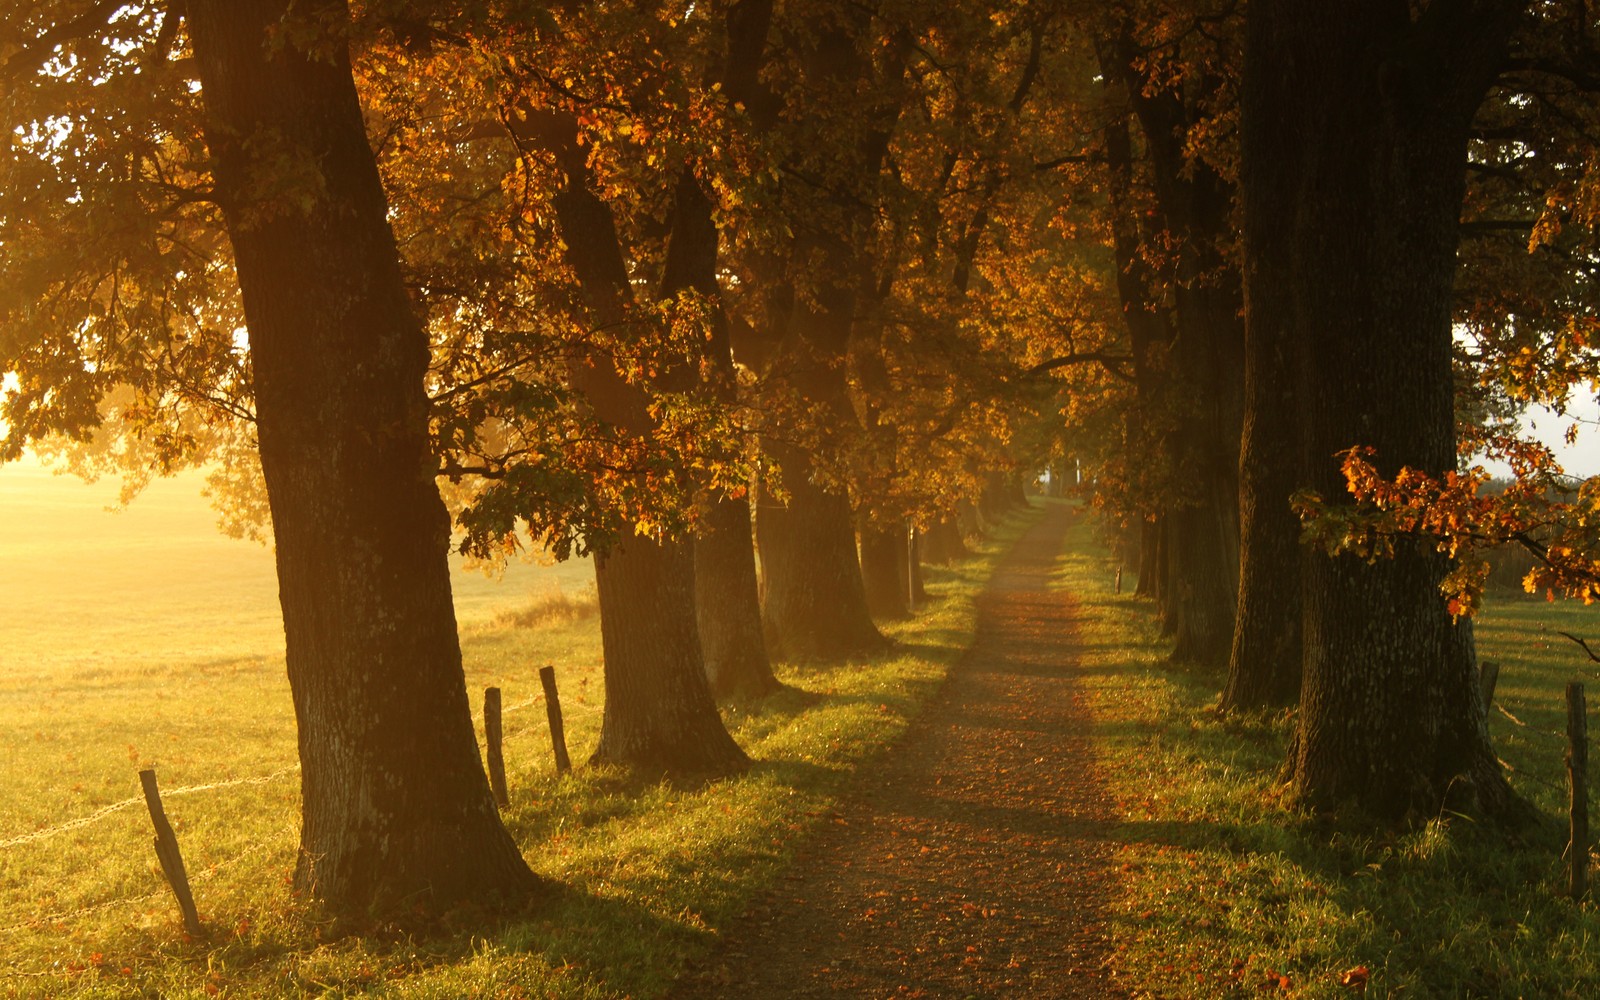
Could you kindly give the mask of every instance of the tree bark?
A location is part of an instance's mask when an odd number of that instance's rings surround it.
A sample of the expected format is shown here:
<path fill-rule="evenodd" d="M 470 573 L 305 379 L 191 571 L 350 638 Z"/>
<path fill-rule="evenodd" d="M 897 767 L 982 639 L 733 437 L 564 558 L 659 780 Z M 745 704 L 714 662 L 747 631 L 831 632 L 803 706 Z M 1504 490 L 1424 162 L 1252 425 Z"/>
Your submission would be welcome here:
<path fill-rule="evenodd" d="M 449 519 L 435 484 L 424 381 L 429 345 L 402 284 L 399 259 L 339 26 L 349 19 L 339 0 L 197 0 L 186 7 L 206 110 L 206 136 L 215 160 L 216 189 L 231 237 L 249 330 L 261 460 L 273 522 L 289 681 L 298 723 L 303 823 L 295 883 L 341 917 L 362 918 L 404 903 L 437 912 L 461 900 L 527 894 L 536 881 L 501 822 L 478 755 L 454 618 L 448 565 Z M 286 157 L 303 158 L 318 175 L 303 191 L 273 193 L 261 181 Z M 322 28 L 310 53 L 278 27 L 301 19 Z"/>
<path fill-rule="evenodd" d="M 712 694 L 718 698 L 764 696 L 782 686 L 773 673 L 763 633 L 749 503 L 743 498 L 720 497 L 712 503 L 694 543 L 695 567 L 695 602 L 706 673 Z"/>
<path fill-rule="evenodd" d="M 800 163 L 855 189 L 818 186 L 807 203 L 791 208 L 796 233 L 791 258 L 805 269 L 788 275 L 794 301 L 773 366 L 774 381 L 790 387 L 800 426 L 784 428 L 806 440 L 768 441 L 768 453 L 779 463 L 786 500 L 765 492 L 756 518 L 763 579 L 763 617 L 776 648 L 792 658 L 843 657 L 880 651 L 888 645 L 870 619 L 856 548 L 843 437 L 858 425 L 847 387 L 847 356 L 858 304 L 865 246 L 872 229 L 873 190 L 881 170 L 898 104 L 873 107 L 859 117 L 829 119 L 828 145 L 799 152 Z M 812 36 L 800 58 L 803 82 L 826 108 L 870 77 L 871 66 L 864 54 L 872 16 L 869 8 L 841 7 L 806 28 Z"/>
<path fill-rule="evenodd" d="M 902 619 L 910 616 L 909 539 L 904 525 L 885 527 L 863 517 L 859 537 L 859 548 L 863 580 L 868 608 L 875 619 Z"/>
<path fill-rule="evenodd" d="M 687 540 L 658 541 L 634 536 L 595 556 L 605 666 L 605 709 L 601 737 L 590 762 L 616 764 L 635 769 L 683 774 L 724 774 L 747 765 L 749 761 L 722 724 L 702 666 L 700 639 L 694 612 L 695 574 L 692 543 Z"/>
<path fill-rule="evenodd" d="M 957 560 L 969 557 L 970 553 L 955 516 L 951 515 L 938 520 L 929 531 L 920 534 L 922 561 L 935 565 L 946 565 Z"/>
<path fill-rule="evenodd" d="M 911 597 L 918 608 L 929 599 L 925 587 L 925 578 L 922 570 L 923 560 L 922 550 L 924 542 L 922 532 L 913 529 L 910 541 L 908 568 L 910 575 Z"/>
<path fill-rule="evenodd" d="M 775 651 L 787 658 L 833 660 L 882 651 L 888 644 L 871 620 L 857 555 L 852 513 L 847 496 L 826 490 L 808 479 L 786 473 L 784 483 L 788 501 L 779 504 L 767 494 L 756 517 L 764 586 L 763 614 Z M 803 454 L 777 445 L 769 446 L 788 470 L 808 465 Z"/>
<path fill-rule="evenodd" d="M 1177 257 L 1172 274 L 1171 382 L 1152 391 L 1167 394 L 1179 418 L 1164 442 L 1175 488 L 1167 499 L 1168 623 L 1174 635 L 1173 658 L 1221 666 L 1226 659 L 1232 635 L 1238 587 L 1238 464 L 1242 418 L 1243 340 L 1238 276 L 1222 248 L 1231 239 L 1232 186 L 1208 163 L 1195 161 L 1186 145 L 1190 132 L 1206 113 L 1190 93 L 1215 94 L 1222 82 L 1203 73 L 1179 87 L 1155 84 L 1130 35 L 1119 40 L 1117 60 L 1132 107 L 1141 124 L 1154 191 L 1168 239 L 1177 241 Z M 1131 325 L 1138 314 L 1155 312 L 1140 301 L 1124 301 Z M 1128 248 L 1119 247 L 1119 256 L 1134 266 Z M 1140 331 L 1148 343 L 1161 333 Z M 1139 283 L 1123 282 L 1124 294 Z"/>
<path fill-rule="evenodd" d="M 1145 518 L 1139 522 L 1140 546 L 1138 579 L 1134 595 L 1157 601 L 1161 598 L 1162 553 L 1161 538 L 1161 525 L 1159 519 Z"/>
<path fill-rule="evenodd" d="M 1289 289 L 1291 245 L 1286 227 L 1259 225 L 1252 230 L 1252 242 L 1244 256 L 1246 334 L 1245 409 L 1240 458 L 1240 579 L 1228 673 L 1220 704 L 1224 710 L 1248 710 L 1291 705 L 1299 698 L 1302 666 L 1302 552 L 1299 521 L 1290 508 L 1290 498 L 1299 485 L 1298 427 L 1302 416 L 1296 398 L 1291 333 L 1295 321 L 1294 298 Z M 1249 217 L 1266 221 L 1277 207 L 1293 201 L 1295 180 L 1288 172 L 1251 157 L 1241 181 L 1244 210 Z M 1298 128 L 1287 108 L 1269 122 L 1261 117 L 1274 111 L 1258 104 L 1256 128 Z"/>
<path fill-rule="evenodd" d="M 1242 151 L 1246 177 L 1257 184 L 1266 172 L 1283 171 L 1283 181 L 1264 185 L 1246 199 L 1246 253 L 1254 257 L 1286 246 L 1301 407 L 1300 452 L 1302 480 L 1332 501 L 1347 494 L 1335 453 L 1356 445 L 1374 446 L 1379 471 L 1391 476 L 1404 465 L 1438 476 L 1455 466 L 1451 348 L 1451 298 L 1469 125 L 1501 59 L 1521 4 L 1507 0 L 1430 4 L 1416 12 L 1398 0 L 1373 0 L 1335 9 L 1266 0 L 1249 9 Z M 1350 805 L 1383 822 L 1435 817 L 1443 807 L 1501 813 L 1516 803 L 1491 748 L 1477 687 L 1469 631 L 1452 623 L 1438 588 L 1448 563 L 1429 544 L 1401 544 L 1393 560 L 1308 555 L 1304 580 L 1304 672 L 1291 781 L 1298 799 L 1317 809 Z M 1273 272 L 1247 266 L 1252 282 Z"/>

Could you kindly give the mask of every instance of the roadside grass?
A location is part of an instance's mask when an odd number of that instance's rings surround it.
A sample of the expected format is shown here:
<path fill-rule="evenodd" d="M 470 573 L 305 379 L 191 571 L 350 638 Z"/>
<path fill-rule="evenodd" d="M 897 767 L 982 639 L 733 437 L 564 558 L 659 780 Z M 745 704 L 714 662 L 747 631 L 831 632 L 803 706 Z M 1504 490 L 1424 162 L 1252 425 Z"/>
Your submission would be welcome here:
<path fill-rule="evenodd" d="M 731 731 L 757 762 L 746 776 L 700 784 L 647 781 L 580 763 L 598 739 L 602 693 L 598 619 L 581 612 L 585 597 L 564 597 L 462 626 L 468 685 L 476 706 L 486 685 L 503 689 L 510 830 L 549 887 L 527 911 L 507 917 L 459 910 L 425 932 L 387 927 L 363 936 L 326 937 L 323 922 L 290 892 L 299 817 L 294 722 L 279 654 L 181 661 L 165 666 L 78 663 L 57 676 L 40 664 L 0 669 L 0 730 L 20 734 L 0 763 L 0 991 L 10 997 L 648 997 L 665 991 L 685 964 L 705 953 L 790 859 L 798 839 L 824 821 L 852 773 L 895 741 L 973 640 L 975 597 L 1031 515 L 1004 521 L 974 559 L 927 573 L 931 601 L 914 620 L 885 628 L 900 643 L 890 653 L 857 663 L 779 665 L 788 689 L 762 700 L 723 706 Z M 135 770 L 155 765 L 194 887 L 206 934 L 187 940 L 154 859 Z M 555 777 L 536 670 L 555 663 L 576 772 Z"/>
<path fill-rule="evenodd" d="M 1481 656 L 1503 663 L 1497 699 L 1525 727 L 1494 711 L 1490 727 L 1516 787 L 1545 816 L 1541 825 L 1510 835 L 1483 829 L 1466 817 L 1444 814 L 1410 832 L 1379 837 L 1285 809 L 1276 778 L 1288 739 L 1288 716 L 1229 719 L 1213 711 L 1222 677 L 1168 661 L 1148 603 L 1113 591 L 1114 567 L 1080 522 L 1062 559 L 1056 583 L 1076 595 L 1082 610 L 1082 678 L 1103 750 L 1097 765 L 1120 817 L 1110 831 L 1121 888 L 1109 922 L 1116 978 L 1133 997 L 1452 998 L 1574 998 L 1600 996 L 1600 913 L 1593 902 L 1575 903 L 1562 895 L 1565 802 L 1562 691 L 1567 678 L 1595 675 L 1576 646 L 1553 632 L 1600 635 L 1600 610 L 1504 596 L 1491 599 L 1476 628 Z"/>

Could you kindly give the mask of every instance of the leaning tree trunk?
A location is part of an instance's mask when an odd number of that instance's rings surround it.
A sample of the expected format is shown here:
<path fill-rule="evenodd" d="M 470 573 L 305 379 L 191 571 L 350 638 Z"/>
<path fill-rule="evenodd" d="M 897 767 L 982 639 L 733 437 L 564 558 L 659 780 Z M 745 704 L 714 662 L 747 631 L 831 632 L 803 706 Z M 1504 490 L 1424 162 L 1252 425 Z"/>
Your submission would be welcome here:
<path fill-rule="evenodd" d="M 449 580 L 449 519 L 435 484 L 424 382 L 429 346 L 404 289 L 385 197 L 366 134 L 342 33 L 349 11 L 337 0 L 197 0 L 187 6 L 215 167 L 217 200 L 224 206 L 249 330 L 260 453 L 273 522 L 289 681 L 298 724 L 303 820 L 295 883 L 339 915 L 360 918 L 401 904 L 438 911 L 460 901 L 530 891 L 536 880 L 500 821 L 478 754 L 462 668 Z M 286 154 L 317 166 L 317 183 L 293 193 L 260 182 Z M 299 47 L 307 35 L 279 28 L 304 19 L 312 50 Z"/>
<path fill-rule="evenodd" d="M 1245 237 L 1250 256 L 1287 246 L 1301 405 L 1300 455 L 1305 483 L 1332 501 L 1346 494 L 1335 453 L 1353 446 L 1375 446 L 1379 471 L 1392 476 L 1404 465 L 1438 476 L 1454 468 L 1451 299 L 1469 125 L 1502 57 L 1519 2 L 1430 4 L 1414 16 L 1398 0 L 1329 7 L 1263 0 L 1249 9 L 1242 152 L 1248 184 L 1281 170 L 1286 178 L 1245 193 Z M 1430 544 L 1401 542 L 1392 560 L 1312 554 L 1304 571 L 1304 673 L 1292 781 L 1298 799 L 1320 809 L 1348 803 L 1385 822 L 1436 816 L 1442 807 L 1504 810 L 1514 801 L 1489 742 L 1467 636 L 1451 619 L 1438 588 L 1448 563 Z"/>

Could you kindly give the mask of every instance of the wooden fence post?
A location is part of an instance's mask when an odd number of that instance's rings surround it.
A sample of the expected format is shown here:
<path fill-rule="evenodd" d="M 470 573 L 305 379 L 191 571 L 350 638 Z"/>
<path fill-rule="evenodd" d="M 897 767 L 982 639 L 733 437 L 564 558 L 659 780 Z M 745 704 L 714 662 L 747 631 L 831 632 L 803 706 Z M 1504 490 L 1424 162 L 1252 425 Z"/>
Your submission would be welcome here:
<path fill-rule="evenodd" d="M 1585 896 L 1589 853 L 1589 837 L 1586 784 L 1587 746 L 1585 702 L 1583 684 L 1577 681 L 1568 681 L 1566 688 L 1568 749 L 1566 759 L 1570 788 L 1570 839 L 1568 847 L 1569 893 L 1572 899 L 1578 900 Z"/>
<path fill-rule="evenodd" d="M 488 775 L 496 803 L 502 810 L 509 805 L 502 747 L 502 703 L 501 692 L 498 687 L 487 687 L 484 693 L 483 711 Z"/>
<path fill-rule="evenodd" d="M 164 875 L 173 891 L 181 910 L 185 929 L 191 936 L 198 937 L 201 933 L 201 927 L 175 834 L 165 814 L 153 768 L 138 772 L 145 800 L 155 829 L 154 848 Z"/>
<path fill-rule="evenodd" d="M 572 769 L 565 742 L 561 709 L 555 679 L 553 665 L 540 668 L 540 678 L 546 699 L 547 712 L 556 764 L 558 773 L 566 773 Z"/>
<path fill-rule="evenodd" d="M 917 569 L 916 546 L 916 528 L 914 523 L 908 523 L 907 567 L 908 601 L 908 611 L 912 612 L 916 611 L 916 575 Z"/>
<path fill-rule="evenodd" d="M 1481 698 L 1486 715 L 1491 708 L 1500 670 L 1499 662 L 1490 660 L 1485 660 L 1480 662 L 1480 684 Z"/>

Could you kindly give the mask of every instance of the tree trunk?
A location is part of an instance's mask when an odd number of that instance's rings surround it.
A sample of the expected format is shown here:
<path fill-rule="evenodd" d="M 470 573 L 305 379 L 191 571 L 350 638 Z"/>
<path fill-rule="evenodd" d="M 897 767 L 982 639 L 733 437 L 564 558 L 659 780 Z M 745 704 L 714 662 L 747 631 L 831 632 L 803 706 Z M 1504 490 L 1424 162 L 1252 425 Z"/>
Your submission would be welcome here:
<path fill-rule="evenodd" d="M 1145 518 L 1139 522 L 1140 539 L 1138 577 L 1134 595 L 1159 601 L 1161 592 L 1160 582 L 1162 560 L 1160 520 Z"/>
<path fill-rule="evenodd" d="M 749 503 L 743 499 L 723 497 L 712 503 L 700 535 L 695 540 L 695 602 L 706 673 L 712 694 L 717 698 L 765 696 L 781 687 L 772 670 L 763 633 Z"/>
<path fill-rule="evenodd" d="M 793 301 L 769 381 L 785 387 L 796 423 L 783 429 L 803 442 L 770 442 L 768 450 L 779 466 L 788 500 L 780 504 L 770 492 L 763 496 L 757 519 L 764 590 L 763 616 L 776 647 L 792 658 L 845 657 L 883 650 L 887 644 L 870 619 L 855 541 L 854 520 L 848 490 L 848 436 L 860 430 L 847 383 L 847 359 L 861 297 L 860 277 L 868 272 L 866 250 L 873 235 L 876 192 L 899 102 L 875 97 L 863 107 L 852 98 L 849 115 L 837 114 L 842 94 L 882 93 L 870 59 L 872 24 L 871 8 L 838 5 L 810 22 L 807 43 L 799 48 L 800 85 L 828 110 L 824 144 L 794 151 L 794 166 L 845 178 L 844 187 L 796 187 L 786 189 L 811 198 L 788 206 L 795 235 L 790 256 L 794 270 L 784 276 Z"/>
<path fill-rule="evenodd" d="M 1168 624 L 1174 635 L 1173 658 L 1221 666 L 1226 659 L 1233 629 L 1238 585 L 1238 464 L 1242 416 L 1243 340 L 1238 276 L 1223 246 L 1231 241 L 1232 186 L 1207 163 L 1193 160 L 1186 138 L 1211 113 L 1204 98 L 1223 89 L 1221 79 L 1201 72 L 1178 87 L 1152 79 L 1145 59 L 1126 33 L 1120 38 L 1118 66 L 1144 134 L 1149 172 L 1167 239 L 1177 243 L 1171 290 L 1175 335 L 1171 339 L 1169 383 L 1158 387 L 1178 414 L 1164 449 L 1177 485 L 1167 500 Z M 1129 322 L 1154 327 L 1148 315 L 1157 311 L 1141 301 L 1123 302 Z M 1135 331 L 1135 339 L 1153 342 L 1162 332 L 1155 328 Z M 1121 290 L 1151 294 L 1144 282 L 1127 281 Z M 1139 268 L 1129 247 L 1120 246 L 1118 256 Z"/>
<path fill-rule="evenodd" d="M 779 655 L 793 659 L 839 659 L 882 651 L 888 644 L 871 620 L 857 555 L 852 513 L 847 496 L 823 489 L 804 474 L 810 463 L 802 452 L 775 444 L 771 449 L 782 463 L 787 502 L 781 503 L 766 493 L 756 519 L 763 576 L 763 617 Z"/>
<path fill-rule="evenodd" d="M 439 911 L 461 900 L 528 893 L 536 881 L 501 822 L 478 755 L 454 619 L 448 563 L 449 519 L 435 484 L 424 382 L 429 343 L 407 299 L 386 206 L 339 28 L 349 17 L 342 1 L 196 0 L 186 8 L 203 91 L 218 199 L 224 207 L 248 321 L 261 460 L 274 527 L 288 674 L 298 725 L 303 823 L 295 883 L 341 916 L 360 918 L 401 904 Z M 303 157 L 318 169 L 317 184 L 286 195 L 260 183 L 285 155 Z M 285 19 L 319 28 L 312 53 L 296 47 L 301 34 L 279 30 Z"/>
<path fill-rule="evenodd" d="M 1301 405 L 1300 452 L 1303 481 L 1332 501 L 1347 494 L 1335 453 L 1356 445 L 1374 446 L 1379 471 L 1391 476 L 1405 465 L 1437 476 L 1455 467 L 1451 346 L 1451 299 L 1469 125 L 1502 57 L 1519 3 L 1429 4 L 1412 18 L 1405 3 L 1373 1 L 1336 9 L 1265 0 L 1250 7 L 1243 103 L 1245 176 L 1254 184 L 1270 171 L 1284 174 L 1246 197 L 1246 250 L 1252 257 L 1286 246 Z M 1473 669 L 1470 635 L 1452 622 L 1438 588 L 1448 563 L 1428 544 L 1402 542 L 1392 560 L 1310 554 L 1304 576 L 1304 674 L 1292 778 L 1297 798 L 1318 809 L 1350 804 L 1383 822 L 1435 817 L 1442 808 L 1502 811 L 1515 802 L 1490 745 Z"/>
<path fill-rule="evenodd" d="M 635 535 L 595 558 L 605 664 L 605 708 L 601 738 L 590 762 L 681 774 L 725 774 L 748 765 L 748 759 L 725 730 L 706 682 L 694 608 L 695 576 L 692 544 L 686 540 L 657 541 Z"/>
<path fill-rule="evenodd" d="M 977 504 L 970 500 L 963 500 L 957 503 L 956 514 L 956 521 L 959 532 L 963 539 L 969 538 L 983 539 L 987 537 L 986 524 Z"/>
<path fill-rule="evenodd" d="M 860 531 L 859 546 L 862 574 L 868 608 L 875 619 L 902 619 L 910 616 L 909 541 L 904 525 L 883 527 L 863 517 Z"/>
<path fill-rule="evenodd" d="M 935 565 L 947 565 L 957 560 L 967 558 L 971 555 L 956 519 L 953 515 L 938 520 L 929 531 L 920 535 L 920 552 L 923 561 Z"/>
<path fill-rule="evenodd" d="M 748 766 L 749 760 L 728 735 L 711 696 L 698 631 L 693 545 L 687 540 L 645 538 L 624 525 L 622 541 L 594 561 L 603 641 L 606 698 L 600 742 L 592 760 L 651 772 L 733 773 Z M 567 176 L 554 202 L 569 261 L 581 285 L 589 315 L 598 325 L 622 329 L 632 290 L 610 207 L 593 192 L 586 152 L 577 144 L 575 125 L 560 122 L 552 146 Z M 598 418 L 623 432 L 643 436 L 652 433 L 654 423 L 644 389 L 625 381 L 606 356 L 572 358 L 570 377 Z"/>
<path fill-rule="evenodd" d="M 1292 705 L 1299 696 L 1302 666 L 1300 525 L 1290 506 L 1290 497 L 1298 486 L 1298 423 L 1302 416 L 1295 397 L 1290 335 L 1294 319 L 1294 300 L 1288 289 L 1290 250 L 1282 227 L 1259 227 L 1245 259 L 1246 323 L 1245 413 L 1240 458 L 1240 580 L 1228 674 L 1221 700 L 1223 710 L 1247 710 Z M 1246 205 L 1282 204 L 1291 197 L 1293 180 L 1270 164 L 1244 180 Z M 1289 192 L 1274 188 L 1288 182 Z"/>
<path fill-rule="evenodd" d="M 911 534 L 908 567 L 911 579 L 911 597 L 918 608 L 928 599 L 922 567 L 923 561 L 923 537 L 921 532 L 913 529 Z"/>
<path fill-rule="evenodd" d="M 709 496 L 706 520 L 695 542 L 696 581 L 695 604 L 708 683 L 714 697 L 760 697 L 783 687 L 773 673 L 763 633 L 749 502 L 745 497 Z M 728 406 L 737 402 L 738 391 L 729 328 L 717 275 L 719 240 L 711 203 L 693 170 L 686 167 L 679 176 L 660 297 L 667 299 L 687 288 L 699 294 L 713 308 L 706 354 L 709 366 L 707 377 L 718 400 Z M 748 105 L 754 102 L 772 14 L 772 0 L 738 0 L 726 9 L 727 53 L 722 76 L 728 99 Z"/>

